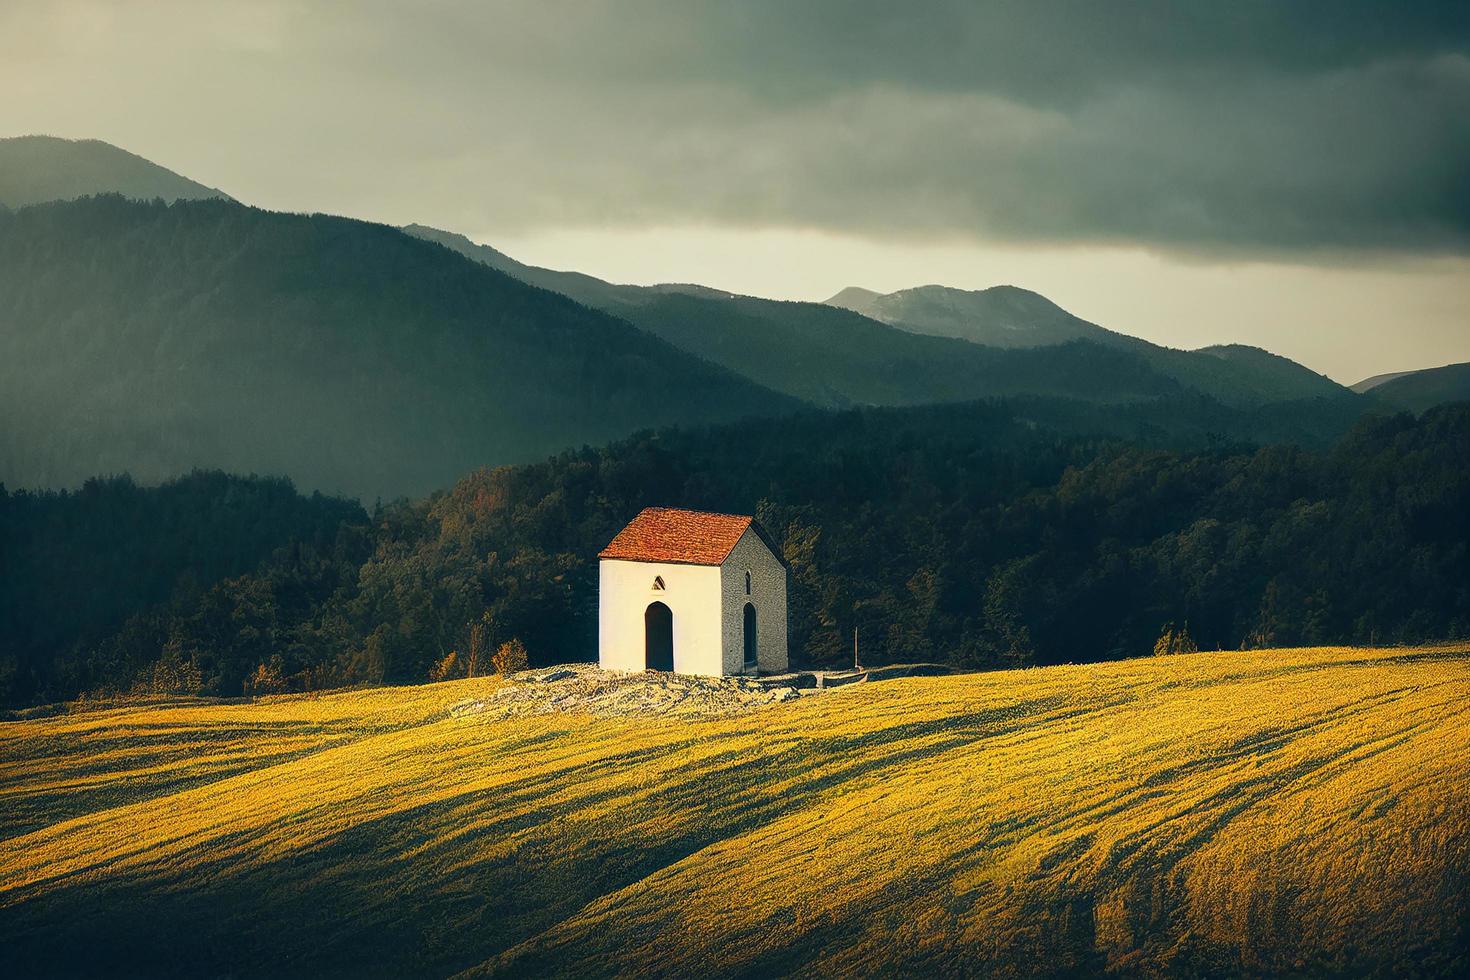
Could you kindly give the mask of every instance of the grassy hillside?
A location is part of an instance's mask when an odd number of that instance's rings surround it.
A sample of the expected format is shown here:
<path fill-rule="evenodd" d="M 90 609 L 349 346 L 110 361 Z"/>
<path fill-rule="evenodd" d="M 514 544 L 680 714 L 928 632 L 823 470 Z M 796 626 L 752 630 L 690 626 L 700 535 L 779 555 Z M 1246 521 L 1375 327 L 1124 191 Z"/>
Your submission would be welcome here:
<path fill-rule="evenodd" d="M 0 205 L 15 208 L 42 202 L 113 192 L 137 200 L 227 198 L 223 192 L 192 181 L 141 157 L 99 140 L 72 140 L 38 135 L 0 139 Z"/>
<path fill-rule="evenodd" d="M 1470 872 L 1470 645 L 1413 650 L 1324 649 L 1214 654 L 869 684 L 729 718 L 610 718 L 558 714 L 499 721 L 449 710 L 496 687 L 494 678 L 237 704 L 159 703 L 0 724 L 0 934 L 17 973 L 123 968 L 146 973 L 580 975 L 679 973 L 687 975 L 907 973 L 1218 972 L 1389 970 L 1449 975 L 1466 969 L 1467 876 Z"/>
<path fill-rule="evenodd" d="M 0 419 L 0 481 L 12 487 L 70 486 L 96 474 L 127 472 L 148 483 L 200 468 L 287 475 L 304 487 L 372 498 L 426 494 L 476 467 L 537 459 L 559 449 L 606 441 L 655 425 L 694 425 L 794 409 L 798 404 L 599 313 L 388 227 L 327 216 L 271 213 L 225 201 L 181 201 L 169 206 L 102 197 L 0 212 Z"/>

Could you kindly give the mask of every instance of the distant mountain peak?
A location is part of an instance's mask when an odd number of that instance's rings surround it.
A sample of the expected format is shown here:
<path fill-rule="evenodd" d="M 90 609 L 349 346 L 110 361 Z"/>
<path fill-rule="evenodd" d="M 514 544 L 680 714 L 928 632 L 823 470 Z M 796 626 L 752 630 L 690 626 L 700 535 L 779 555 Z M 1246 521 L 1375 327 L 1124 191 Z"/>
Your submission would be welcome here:
<path fill-rule="evenodd" d="M 1094 324 L 1070 313 L 1040 293 L 1008 283 L 974 291 L 930 283 L 885 294 L 857 287 L 846 288 L 826 302 L 907 332 L 964 340 L 981 346 L 1014 349 L 1054 347 L 1080 341 L 1132 352 L 1169 378 L 1232 405 L 1314 397 L 1342 397 L 1347 393 L 1332 381 L 1288 359 L 1258 348 L 1237 344 L 1218 345 L 1191 352 L 1162 347 Z"/>
<path fill-rule="evenodd" d="M 689 284 L 617 285 L 583 274 L 528 266 L 460 235 L 412 224 L 404 230 L 447 246 L 521 280 L 610 313 L 689 352 L 781 392 L 817 405 L 906 404 L 968 399 L 1009 393 L 1052 394 L 1119 402 L 1184 387 L 1231 405 L 1347 395 L 1338 385 L 1286 359 L 1252 348 L 1192 352 L 1160 347 L 1080 319 L 1037 292 L 1010 283 L 972 291 L 932 283 L 887 294 L 856 286 L 845 288 L 824 303 L 767 300 Z"/>
<path fill-rule="evenodd" d="M 482 246 L 474 242 L 463 234 L 416 223 L 411 223 L 403 226 L 402 230 L 414 236 L 431 240 L 450 241 L 466 245 L 485 248 L 497 254 L 505 254 L 493 249 L 489 246 Z"/>
<path fill-rule="evenodd" d="M 1371 378 L 1354 386 L 1354 390 L 1366 390 L 1371 398 L 1399 409 L 1421 412 L 1440 404 L 1470 401 L 1470 362 L 1465 362 Z M 1358 387 L 1376 381 L 1365 389 Z"/>
<path fill-rule="evenodd" d="M 864 288 L 850 285 L 823 302 L 828 305 L 857 310 L 858 305 L 866 305 L 881 298 L 883 294 Z"/>
<path fill-rule="evenodd" d="M 480 261 L 498 268 L 498 264 L 490 259 L 498 259 L 502 265 L 519 267 L 521 264 L 506 254 L 490 246 L 479 243 L 463 234 L 416 223 L 403 225 L 401 230 L 415 237 L 444 245 L 462 253 L 475 252 L 474 257 Z"/>
<path fill-rule="evenodd" d="M 830 305 L 852 308 L 849 304 L 868 304 L 886 300 L 920 297 L 931 300 L 946 298 L 957 302 L 976 297 L 985 297 L 996 299 L 1038 300 L 1050 306 L 1057 305 L 1038 292 L 1011 284 L 1000 284 L 979 289 L 967 289 L 934 283 L 903 288 L 886 294 L 862 287 L 849 286 L 823 302 Z"/>
<path fill-rule="evenodd" d="M 612 317 L 387 226 L 330 216 L 267 212 L 226 201 L 137 202 L 112 193 L 21 208 L 0 216 L 0 389 L 7 409 L 0 439 L 0 481 L 9 486 L 67 486 L 98 473 L 128 472 L 148 482 L 202 467 L 289 475 L 299 485 L 371 498 L 427 493 L 473 467 L 531 460 L 570 447 L 604 442 L 643 428 L 704 424 L 797 411 L 804 405 Z"/>
<path fill-rule="evenodd" d="M 1415 374 L 1419 369 L 1403 371 L 1382 373 L 1366 378 L 1347 387 L 1358 393 L 1364 393 L 1393 380 Z"/>
<path fill-rule="evenodd" d="M 402 227 L 403 232 L 448 247 L 472 259 L 533 285 L 570 296 L 585 305 L 618 313 L 626 306 L 644 303 L 651 297 L 670 294 L 694 296 L 709 299 L 732 299 L 736 294 L 699 284 L 663 283 L 647 286 L 617 285 L 581 273 L 540 268 L 523 263 L 490 246 L 479 243 L 464 235 L 430 226 L 414 223 Z"/>
<path fill-rule="evenodd" d="M 40 203 L 113 193 L 136 200 L 232 199 L 224 192 L 189 179 L 133 153 L 97 139 L 71 139 L 42 135 L 0 138 L 0 205 L 17 208 Z"/>
<path fill-rule="evenodd" d="M 985 346 L 1020 348 L 1050 346 L 1080 339 L 1100 341 L 1112 333 L 1070 314 L 1048 298 L 1031 290 L 1006 283 L 975 291 L 934 283 L 883 294 L 858 287 L 848 287 L 826 301 L 827 305 L 841 307 L 906 331 L 965 340 Z"/>

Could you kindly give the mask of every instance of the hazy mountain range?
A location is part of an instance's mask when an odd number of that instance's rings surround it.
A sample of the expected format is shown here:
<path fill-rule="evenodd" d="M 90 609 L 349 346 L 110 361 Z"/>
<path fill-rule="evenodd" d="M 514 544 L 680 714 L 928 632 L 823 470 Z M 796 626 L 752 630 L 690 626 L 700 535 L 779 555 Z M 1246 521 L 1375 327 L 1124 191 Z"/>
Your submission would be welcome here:
<path fill-rule="evenodd" d="M 1331 431 L 1394 391 L 1402 378 L 1364 398 L 1286 358 L 1238 344 L 1187 351 L 1165 348 L 1083 321 L 1035 293 L 1009 285 L 974 292 L 930 285 L 883 295 L 851 287 L 824 303 L 772 301 L 689 284 L 631 286 L 527 265 L 459 235 L 413 224 L 404 230 L 349 219 L 262 212 L 105 143 L 30 137 L 0 141 L 0 205 L 0 267 L 0 479 L 12 486 L 66 486 L 94 474 L 127 471 L 151 481 L 199 467 L 288 474 L 304 486 L 367 496 L 425 493 L 476 466 L 521 461 L 645 428 L 863 405 L 896 407 L 1006 396 L 1103 405 L 1128 423 L 1166 430 L 1180 422 L 1239 438 L 1297 438 Z M 1038 416 L 1076 413 L 1036 402 Z"/>
<path fill-rule="evenodd" d="M 183 199 L 228 198 L 223 192 L 188 179 L 150 161 L 99 140 L 72 140 L 37 135 L 0 139 L 0 204 L 11 208 L 101 193 L 115 193 L 141 200 L 161 199 L 168 201 Z"/>
<path fill-rule="evenodd" d="M 625 318 L 638 327 L 780 391 L 827 408 L 858 404 L 911 404 L 1013 394 L 1052 394 L 1110 402 L 1195 390 L 1235 406 L 1318 397 L 1351 397 L 1344 387 L 1289 360 L 1255 348 L 1233 345 L 1190 352 L 1165 348 L 1109 331 L 1073 316 L 1038 294 L 1008 286 L 974 293 L 931 286 L 883 297 L 850 288 L 825 304 L 775 301 L 682 284 L 651 286 L 616 285 L 582 274 L 531 267 L 457 234 L 412 224 L 405 231 L 443 244 L 507 274 Z M 846 306 L 857 293 L 887 301 L 878 320 Z M 944 317 L 932 315 L 942 294 L 951 313 Z M 1005 335 L 1005 344 L 988 343 L 990 336 Z"/>
<path fill-rule="evenodd" d="M 1074 340 L 1113 342 L 1127 338 L 1070 314 L 1040 294 L 1007 284 L 976 291 L 960 290 L 933 284 L 882 294 L 859 287 L 849 287 L 825 301 L 910 332 L 952 337 L 988 346 L 1011 348 L 1055 345 Z"/>
<path fill-rule="evenodd" d="M 1460 363 L 1433 368 L 1377 376 L 1354 385 L 1353 390 L 1369 393 L 1372 398 L 1392 406 L 1417 413 L 1439 404 L 1470 400 L 1470 363 Z"/>
<path fill-rule="evenodd" d="M 389 227 L 340 218 L 270 213 L 226 201 L 135 202 L 110 195 L 0 212 L 0 418 L 0 479 L 12 486 L 72 485 L 93 474 L 125 472 L 150 481 L 199 467 L 290 475 L 303 486 L 372 497 L 427 493 L 477 466 L 529 460 L 563 447 L 606 441 L 637 429 L 678 423 L 699 424 L 798 409 L 801 404 L 688 354 L 619 320 L 509 277 Z"/>

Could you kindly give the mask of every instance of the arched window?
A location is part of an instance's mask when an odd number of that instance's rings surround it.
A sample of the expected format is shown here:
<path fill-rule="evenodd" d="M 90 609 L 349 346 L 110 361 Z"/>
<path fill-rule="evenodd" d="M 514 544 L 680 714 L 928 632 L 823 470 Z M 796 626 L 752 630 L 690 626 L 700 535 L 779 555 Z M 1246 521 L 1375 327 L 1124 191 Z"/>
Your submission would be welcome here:
<path fill-rule="evenodd" d="M 747 596 L 751 595 L 751 590 L 752 586 L 751 581 L 751 573 L 747 570 L 744 575 L 744 583 L 745 593 Z"/>
<path fill-rule="evenodd" d="M 652 587 L 654 591 L 664 591 L 666 587 L 665 583 L 661 576 L 656 576 L 653 582 L 653 586 Z"/>

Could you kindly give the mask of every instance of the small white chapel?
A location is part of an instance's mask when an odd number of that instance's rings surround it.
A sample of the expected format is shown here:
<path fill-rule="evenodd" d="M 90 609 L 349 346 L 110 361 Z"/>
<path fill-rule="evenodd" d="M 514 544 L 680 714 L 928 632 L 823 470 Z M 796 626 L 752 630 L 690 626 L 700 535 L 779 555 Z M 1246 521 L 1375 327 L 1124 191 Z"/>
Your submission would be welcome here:
<path fill-rule="evenodd" d="M 599 665 L 606 669 L 625 671 L 658 670 L 686 674 L 718 676 L 784 673 L 788 670 L 787 633 L 787 565 L 769 536 L 752 517 L 666 508 L 647 508 L 622 530 L 599 555 Z"/>

